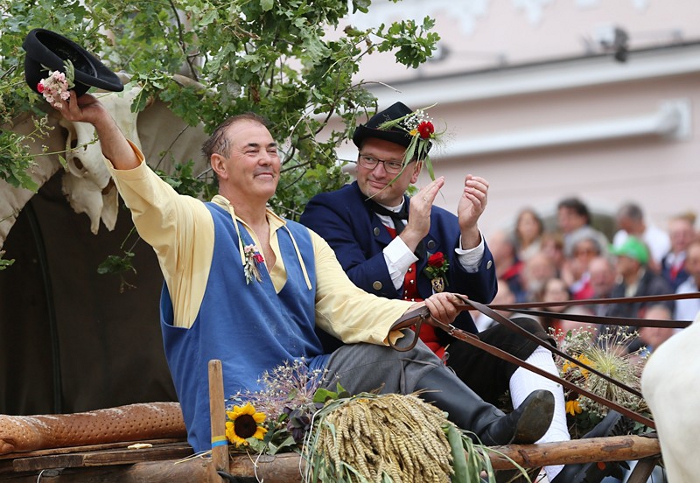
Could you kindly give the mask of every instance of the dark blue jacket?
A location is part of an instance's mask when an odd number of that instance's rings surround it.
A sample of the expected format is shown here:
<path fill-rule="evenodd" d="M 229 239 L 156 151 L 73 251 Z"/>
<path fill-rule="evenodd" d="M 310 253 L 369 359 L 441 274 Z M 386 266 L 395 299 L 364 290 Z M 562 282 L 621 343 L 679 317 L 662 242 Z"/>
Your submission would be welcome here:
<path fill-rule="evenodd" d="M 353 282 L 365 291 L 396 300 L 402 297 L 401 290 L 396 290 L 389 275 L 382 251 L 393 239 L 378 217 L 365 202 L 365 196 L 355 182 L 336 191 L 317 195 L 310 201 L 299 221 L 313 230 L 325 239 L 334 250 L 341 265 Z M 492 301 L 498 289 L 492 255 L 487 245 L 478 272 L 468 274 L 461 266 L 454 251 L 459 242 L 460 232 L 457 217 L 442 208 L 433 207 L 431 214 L 431 229 L 423 243 L 428 254 L 417 262 L 417 281 L 419 296 L 426 298 L 433 294 L 430 279 L 424 272 L 429 255 L 441 251 L 449 261 L 449 270 L 446 291 L 463 294 L 478 302 L 487 303 Z M 455 323 L 461 328 L 476 333 L 476 329 L 468 312 L 463 312 Z"/>

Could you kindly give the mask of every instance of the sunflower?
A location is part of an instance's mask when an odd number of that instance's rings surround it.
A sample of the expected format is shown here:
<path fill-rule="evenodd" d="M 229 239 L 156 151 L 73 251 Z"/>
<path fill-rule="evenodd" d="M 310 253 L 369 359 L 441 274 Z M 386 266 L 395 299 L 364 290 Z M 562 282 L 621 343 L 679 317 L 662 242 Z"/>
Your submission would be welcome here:
<path fill-rule="evenodd" d="M 228 419 L 226 423 L 226 436 L 230 442 L 238 446 L 243 446 L 248 444 L 246 439 L 252 437 L 262 440 L 268 430 L 258 425 L 265 421 L 266 417 L 264 413 L 256 412 L 252 404 L 248 403 L 244 406 L 234 406 L 232 411 L 226 411 Z"/>

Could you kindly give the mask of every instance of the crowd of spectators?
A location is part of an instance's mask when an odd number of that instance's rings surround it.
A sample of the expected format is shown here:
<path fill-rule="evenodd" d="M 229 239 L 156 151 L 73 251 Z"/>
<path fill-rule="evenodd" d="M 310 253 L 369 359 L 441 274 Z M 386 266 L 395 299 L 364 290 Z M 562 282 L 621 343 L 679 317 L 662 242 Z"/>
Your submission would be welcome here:
<path fill-rule="evenodd" d="M 553 302 L 545 311 L 557 313 L 571 313 L 623 317 L 680 320 L 693 320 L 700 310 L 700 299 L 647 303 L 597 303 L 565 307 L 554 303 L 572 300 L 599 299 L 697 292 L 700 282 L 700 234 L 695 227 L 695 214 L 680 213 L 670 218 L 665 227 L 654 226 L 646 220 L 642 209 L 637 203 L 629 202 L 620 206 L 616 214 L 614 230 L 607 234 L 593 226 L 590 209 L 582 199 L 572 197 L 561 200 L 557 206 L 556 220 L 550 230 L 537 211 L 530 207 L 523 208 L 518 214 L 512 229 L 494 232 L 486 237 L 496 262 L 500 291 L 506 291 L 504 299 L 520 302 Z M 544 327 L 558 332 L 560 336 L 579 326 L 598 334 L 614 328 L 571 321 L 551 316 L 539 318 Z M 649 329 L 639 330 L 639 336 L 630 351 L 645 346 L 650 352 L 673 334 L 675 329 Z"/>

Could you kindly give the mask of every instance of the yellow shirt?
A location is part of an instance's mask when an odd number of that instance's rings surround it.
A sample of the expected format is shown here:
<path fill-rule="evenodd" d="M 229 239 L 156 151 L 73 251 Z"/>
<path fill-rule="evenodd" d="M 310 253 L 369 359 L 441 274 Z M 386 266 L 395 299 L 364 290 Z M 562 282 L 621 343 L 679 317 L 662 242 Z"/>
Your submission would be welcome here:
<path fill-rule="evenodd" d="M 190 328 L 195 321 L 203 299 L 213 255 L 215 234 L 212 216 L 203 203 L 192 197 L 178 194 L 144 163 L 143 154 L 131 144 L 141 163 L 139 167 L 129 170 L 116 170 L 108 162 L 108 167 L 126 204 L 131 211 L 134 223 L 141 237 L 155 249 L 173 304 L 175 326 Z M 309 230 L 313 242 L 317 285 L 315 298 L 316 324 L 347 343 L 366 342 L 385 345 L 390 326 L 413 304 L 405 301 L 380 298 L 359 289 L 349 280 L 328 244 L 314 232 Z M 277 237 L 277 230 L 285 225 L 285 221 L 268 209 L 267 216 L 270 227 L 270 246 L 278 259 L 269 274 L 278 294 L 284 286 L 287 276 Z M 243 224 L 226 198 L 218 195 L 211 200 L 228 211 Z M 261 246 L 253 230 L 248 229 L 256 244 Z M 399 334 L 395 333 L 391 338 L 398 338 Z M 242 266 L 232 268 L 242 270 Z"/>

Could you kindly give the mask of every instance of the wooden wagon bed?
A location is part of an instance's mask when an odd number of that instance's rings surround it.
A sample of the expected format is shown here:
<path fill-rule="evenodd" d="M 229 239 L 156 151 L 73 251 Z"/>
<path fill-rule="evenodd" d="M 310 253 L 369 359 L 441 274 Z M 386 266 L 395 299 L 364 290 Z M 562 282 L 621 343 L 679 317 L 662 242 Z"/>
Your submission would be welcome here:
<path fill-rule="evenodd" d="M 92 483 L 114 481 L 129 483 L 163 483 L 175 481 L 185 481 L 195 483 L 217 483 L 223 481 L 217 474 L 212 458 L 192 457 L 192 449 L 184 440 L 162 439 L 138 442 L 151 444 L 151 447 L 140 449 L 126 449 L 135 442 L 124 442 L 33 451 L 24 453 L 13 453 L 0 456 L 0 480 L 19 483 L 56 482 Z M 640 460 L 627 482 L 632 483 L 644 483 L 659 460 L 660 452 L 658 439 L 641 436 L 614 436 L 535 445 L 514 445 L 494 447 L 489 456 L 495 469 L 508 469 L 513 467 L 506 456 L 524 467 L 533 468 L 545 465 L 628 460 Z M 295 452 L 274 456 L 262 456 L 254 462 L 254 456 L 235 454 L 230 457 L 228 473 L 245 481 L 255 481 L 255 475 L 267 483 L 298 483 L 302 482 L 300 457 Z"/>
<path fill-rule="evenodd" d="M 244 481 L 264 481 L 268 483 L 301 483 L 304 468 L 302 458 L 295 452 L 275 456 L 239 453 L 230 453 L 228 446 L 217 446 L 207 457 L 195 456 L 192 448 L 186 441 L 185 426 L 178 403 L 143 403 L 76 414 L 36 416 L 0 416 L 0 481 L 19 483 L 38 483 L 42 481 L 84 483 L 122 482 L 127 483 L 169 483 L 173 481 L 186 481 L 192 483 L 220 483 L 224 479 L 216 472 L 221 470 Z M 645 483 L 660 459 L 660 446 L 657 437 L 630 435 L 599 438 L 577 439 L 565 442 L 523 445 L 494 446 L 487 453 L 495 470 L 512 469 L 515 463 L 525 468 L 537 468 L 549 465 L 620 461 L 639 461 L 627 483 Z M 221 361 L 210 361 L 209 366 L 212 434 L 224 434 L 225 418 Z"/>

